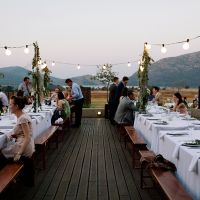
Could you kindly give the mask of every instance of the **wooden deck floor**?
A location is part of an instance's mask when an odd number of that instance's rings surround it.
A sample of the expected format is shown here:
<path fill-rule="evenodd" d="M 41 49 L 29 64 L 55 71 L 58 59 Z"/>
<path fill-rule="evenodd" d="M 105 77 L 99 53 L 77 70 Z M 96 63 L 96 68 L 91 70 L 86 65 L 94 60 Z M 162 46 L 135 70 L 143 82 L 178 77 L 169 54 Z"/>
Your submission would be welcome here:
<path fill-rule="evenodd" d="M 44 170 L 36 170 L 36 183 L 34 187 L 30 188 L 17 184 L 13 187 L 9 188 L 1 197 L 2 199 L 27 200 L 62 200 L 67 199 L 72 200 L 76 199 L 85 200 L 106 200 L 110 199 L 117 200 L 126 200 L 131 199 L 135 200 L 142 199 L 149 200 L 162 199 L 159 194 L 155 189 L 145 190 L 141 190 L 139 186 L 139 175 L 140 171 L 138 169 L 132 170 L 130 153 L 124 147 L 123 143 L 120 143 L 118 137 L 119 136 L 114 126 L 110 125 L 109 121 L 102 119 L 83 119 L 81 128 L 77 129 L 71 129 L 70 131 L 62 143 L 60 143 L 58 149 L 51 148 L 48 150 L 47 161 L 47 168 Z"/>

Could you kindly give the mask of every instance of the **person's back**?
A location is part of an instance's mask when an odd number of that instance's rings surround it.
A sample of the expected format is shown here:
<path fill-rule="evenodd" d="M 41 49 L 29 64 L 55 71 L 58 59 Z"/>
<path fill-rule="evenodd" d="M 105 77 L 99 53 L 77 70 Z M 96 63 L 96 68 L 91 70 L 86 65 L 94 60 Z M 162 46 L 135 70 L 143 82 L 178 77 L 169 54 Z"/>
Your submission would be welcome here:
<path fill-rule="evenodd" d="M 132 100 L 133 95 L 131 91 L 129 91 L 128 94 L 128 96 L 123 96 L 120 98 L 120 102 L 118 106 L 117 110 L 115 114 L 114 120 L 118 123 L 125 122 L 132 124 L 134 123 L 134 111 L 138 110 L 137 109 L 135 106 L 134 102 Z M 127 90 L 127 88 L 124 89 Z"/>

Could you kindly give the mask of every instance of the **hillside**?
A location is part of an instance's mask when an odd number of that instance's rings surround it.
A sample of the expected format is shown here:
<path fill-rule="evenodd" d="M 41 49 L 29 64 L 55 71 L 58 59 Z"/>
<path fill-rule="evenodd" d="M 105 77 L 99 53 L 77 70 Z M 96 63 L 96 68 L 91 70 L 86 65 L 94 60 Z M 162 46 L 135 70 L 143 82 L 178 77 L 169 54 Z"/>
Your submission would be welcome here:
<path fill-rule="evenodd" d="M 175 57 L 171 57 L 162 59 L 154 63 L 150 66 L 149 75 L 149 85 L 168 86 L 180 86 L 184 87 L 187 86 L 194 87 L 198 87 L 200 84 L 200 52 L 194 52 L 196 53 L 192 53 L 179 56 Z M 129 85 L 138 85 L 137 72 L 130 77 Z"/>
<path fill-rule="evenodd" d="M 2 73 L 4 74 L 4 78 L 0 78 L 0 85 L 7 85 L 12 86 L 15 88 L 22 82 L 24 77 L 27 76 L 29 71 L 26 69 L 22 67 L 18 66 L 12 66 L 10 67 L 6 67 L 0 68 L 0 73 Z M 91 79 L 92 76 L 90 75 L 86 75 L 84 76 L 80 76 L 72 78 L 73 81 L 81 85 L 98 85 L 99 83 L 98 81 L 92 80 Z M 65 85 L 65 79 L 62 79 L 51 76 L 51 80 L 53 85 Z"/>

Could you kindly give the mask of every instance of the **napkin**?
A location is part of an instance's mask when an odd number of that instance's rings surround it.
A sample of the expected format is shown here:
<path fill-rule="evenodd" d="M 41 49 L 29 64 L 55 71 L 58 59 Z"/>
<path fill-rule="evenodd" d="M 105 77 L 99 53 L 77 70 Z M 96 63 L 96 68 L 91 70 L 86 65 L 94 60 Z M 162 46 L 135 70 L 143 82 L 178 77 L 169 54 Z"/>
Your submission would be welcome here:
<path fill-rule="evenodd" d="M 41 116 L 32 116 L 33 119 L 36 119 L 36 123 L 39 124 L 41 122 L 40 117 Z"/>
<path fill-rule="evenodd" d="M 178 159 L 179 157 L 179 152 L 180 146 L 185 142 L 181 142 L 181 143 L 176 144 L 175 148 L 172 154 L 172 157 Z"/>
<path fill-rule="evenodd" d="M 58 118 L 55 122 L 55 124 L 63 124 L 63 119 L 62 118 Z"/>
<path fill-rule="evenodd" d="M 187 169 L 191 172 L 197 172 L 197 168 L 198 160 L 200 157 L 200 155 L 198 154 L 196 155 L 194 155 L 189 166 L 189 169 Z"/>

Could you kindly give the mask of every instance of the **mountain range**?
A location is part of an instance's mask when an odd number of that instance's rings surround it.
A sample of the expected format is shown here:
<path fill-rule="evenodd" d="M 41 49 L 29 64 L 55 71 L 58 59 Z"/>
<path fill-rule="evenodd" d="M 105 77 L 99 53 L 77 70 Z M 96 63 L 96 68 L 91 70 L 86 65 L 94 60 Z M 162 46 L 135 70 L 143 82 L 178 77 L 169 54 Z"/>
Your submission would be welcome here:
<path fill-rule="evenodd" d="M 188 86 L 191 87 L 198 87 L 200 84 L 200 50 L 199 52 L 191 53 L 175 57 L 170 57 L 162 59 L 152 64 L 149 68 L 149 85 L 159 86 L 184 87 Z M 137 72 L 130 76 L 129 84 L 132 85 L 138 85 L 138 83 Z"/>
<path fill-rule="evenodd" d="M 200 84 L 200 50 L 199 52 L 191 53 L 175 57 L 170 57 L 162 59 L 152 64 L 149 68 L 149 85 L 164 86 L 164 87 L 168 86 L 175 87 L 173 86 L 186 87 L 186 86 L 193 87 L 198 87 Z M 4 78 L 0 77 L 0 85 L 9 85 L 15 88 L 23 81 L 23 77 L 27 76 L 29 71 L 23 67 L 17 66 L 6 67 L 0 68 L 0 73 L 4 73 Z M 79 76 L 72 78 L 73 81 L 81 85 L 102 85 L 98 80 L 92 80 L 93 75 L 85 75 L 83 76 Z M 137 71 L 131 76 L 129 78 L 129 85 L 133 86 L 138 85 Z M 62 79 L 51 76 L 51 80 L 53 85 L 65 85 L 65 79 Z"/>

